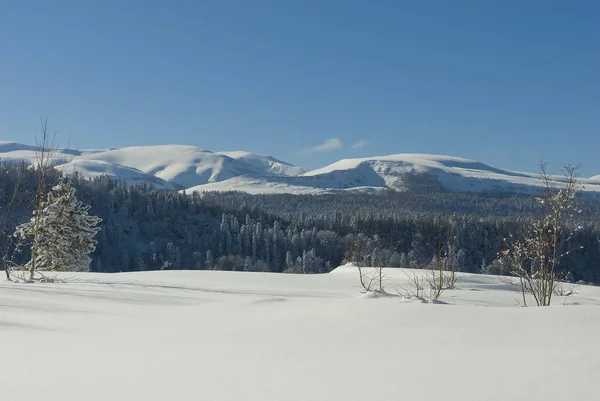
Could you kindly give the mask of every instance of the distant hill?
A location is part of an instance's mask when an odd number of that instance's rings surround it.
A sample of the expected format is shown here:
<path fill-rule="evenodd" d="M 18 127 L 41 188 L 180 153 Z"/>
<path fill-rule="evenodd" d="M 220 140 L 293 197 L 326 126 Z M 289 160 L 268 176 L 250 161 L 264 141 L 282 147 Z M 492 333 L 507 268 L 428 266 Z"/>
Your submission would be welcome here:
<path fill-rule="evenodd" d="M 449 156 L 422 154 L 400 154 L 385 156 L 342 160 L 317 170 L 309 171 L 269 156 L 242 151 L 213 152 L 192 146 L 176 145 L 162 145 L 104 149 L 100 150 L 80 150 L 63 149 L 58 151 L 54 164 L 68 172 L 77 171 L 84 177 L 89 178 L 104 174 L 121 179 L 128 183 L 147 182 L 160 188 L 202 192 L 211 191 L 239 191 L 255 194 L 284 193 L 299 194 L 319 194 L 343 191 L 374 192 L 384 190 L 409 191 L 444 191 L 470 193 L 512 193 L 535 194 L 540 192 L 539 175 L 496 168 L 477 161 Z M 0 142 L 0 160 L 25 160 L 31 163 L 35 158 L 35 147 L 11 142 Z M 590 197 L 600 198 L 600 175 L 581 180 L 585 187 L 584 194 Z M 555 185 L 559 186 L 563 177 L 556 177 Z"/>

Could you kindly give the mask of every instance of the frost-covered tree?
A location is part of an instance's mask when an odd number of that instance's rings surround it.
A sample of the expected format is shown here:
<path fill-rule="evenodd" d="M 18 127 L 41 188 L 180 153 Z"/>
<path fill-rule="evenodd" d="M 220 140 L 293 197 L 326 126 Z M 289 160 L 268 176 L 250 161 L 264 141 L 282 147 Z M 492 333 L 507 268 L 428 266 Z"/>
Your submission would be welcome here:
<path fill-rule="evenodd" d="M 36 270 L 53 271 L 88 271 L 91 260 L 89 254 L 95 250 L 96 240 L 93 239 L 100 229 L 97 225 L 102 221 L 99 217 L 89 215 L 89 207 L 78 200 L 75 195 L 76 190 L 68 183 L 61 183 L 53 187 L 39 210 L 34 210 L 34 215 L 29 222 L 18 226 L 14 235 L 24 239 L 36 239 L 32 245 L 35 249 L 34 257 L 28 263 L 26 267 L 30 268 L 33 264 Z"/>
<path fill-rule="evenodd" d="M 130 260 L 129 253 L 127 250 L 123 250 L 121 254 L 120 265 L 120 271 L 129 271 L 130 267 Z"/>
<path fill-rule="evenodd" d="M 143 271 L 146 270 L 146 265 L 143 259 L 142 254 L 138 251 L 137 250 L 135 257 L 135 270 L 139 271 Z"/>
<path fill-rule="evenodd" d="M 293 268 L 294 264 L 294 263 L 291 251 L 287 251 L 286 254 L 286 260 L 285 265 L 286 263 L 286 269 L 290 269 Z"/>
<path fill-rule="evenodd" d="M 408 268 L 409 266 L 409 262 L 406 253 L 402 253 L 400 256 L 400 267 L 404 268 Z"/>
<path fill-rule="evenodd" d="M 166 259 L 169 263 L 169 267 L 172 269 L 179 269 L 180 267 L 180 263 L 181 259 L 179 247 L 175 246 L 173 242 L 168 242 L 166 246 Z"/>
<path fill-rule="evenodd" d="M 246 256 L 244 262 L 244 271 L 248 272 L 253 270 L 252 258 L 250 256 Z"/>
<path fill-rule="evenodd" d="M 500 252 L 500 256 L 512 268 L 512 273 L 518 277 L 520 282 L 523 304 L 527 305 L 526 295 L 531 295 L 538 306 L 550 306 L 559 281 L 559 268 L 563 258 L 570 253 L 573 249 L 562 250 L 562 237 L 567 237 L 567 244 L 573 233 L 565 229 L 565 219 L 572 213 L 576 212 L 573 205 L 576 193 L 580 186 L 578 175 L 579 166 L 567 165 L 563 167 L 564 181 L 560 188 L 555 188 L 546 169 L 546 163 L 542 162 L 540 166 L 545 193 L 536 200 L 545 207 L 545 213 L 538 219 L 525 226 L 520 238 L 511 236 L 506 240 L 506 248 Z"/>
<path fill-rule="evenodd" d="M 208 250 L 206 254 L 205 267 L 208 270 L 213 269 L 214 265 L 214 259 L 210 250 Z"/>
<path fill-rule="evenodd" d="M 91 267 L 96 271 L 111 272 L 136 270 L 136 256 L 139 251 L 148 270 L 176 268 L 164 265 L 170 258 L 167 252 L 167 244 L 172 241 L 172 261 L 181 260 L 178 264 L 181 269 L 204 269 L 207 252 L 211 251 L 212 268 L 229 269 L 231 257 L 250 258 L 253 270 L 302 272 L 302 256 L 313 248 L 321 263 L 306 273 L 324 272 L 347 262 L 367 263 L 366 257 L 376 248 L 380 248 L 383 266 L 396 266 L 396 253 L 400 255 L 400 266 L 424 268 L 437 253 L 439 242 L 439 222 L 449 219 L 451 243 L 458 254 L 462 248 L 465 254 L 464 267 L 465 272 L 479 272 L 484 258 L 491 274 L 510 274 L 514 269 L 494 261 L 510 233 L 519 234 L 545 211 L 533 196 L 505 194 L 499 197 L 487 195 L 429 192 L 308 196 L 283 194 L 257 197 L 241 193 L 209 193 L 185 196 L 174 191 L 160 190 L 144 184 L 132 185 L 102 175 L 89 180 L 72 179 L 78 198 L 92 206 L 93 213 L 103 219 L 102 230 L 94 237 L 98 242 Z M 570 269 L 574 280 L 600 281 L 600 203 L 583 195 L 574 200 L 574 209 L 565 214 L 564 229 L 558 243 L 562 257 L 557 273 L 561 277 Z M 29 220 L 37 204 L 38 170 L 0 161 L 0 220 L 5 217 L 14 194 L 15 200 L 6 221 L 6 235 L 0 235 L 0 248 L 9 246 L 7 257 L 12 258 L 14 246 L 19 244 L 12 235 L 19 224 Z M 50 168 L 43 189 L 43 201 L 50 188 L 59 182 L 60 173 Z M 15 255 L 13 266 L 26 264 L 31 255 L 30 249 Z M 227 256 L 227 238 L 221 230 L 222 221 L 232 237 L 232 254 Z M 15 179 L 20 173 L 22 180 L 15 194 Z M 443 258 L 453 255 L 443 243 Z M 223 255 L 229 257 L 221 268 L 217 263 Z M 584 246 L 584 252 L 565 252 Z M 122 254 L 128 252 L 128 261 L 123 265 Z M 270 253 L 270 267 L 266 267 L 266 253 Z M 148 212 L 148 204 L 152 204 L 152 216 Z M 175 247 L 181 252 L 178 259 Z M 581 223 L 581 229 L 574 230 Z"/>

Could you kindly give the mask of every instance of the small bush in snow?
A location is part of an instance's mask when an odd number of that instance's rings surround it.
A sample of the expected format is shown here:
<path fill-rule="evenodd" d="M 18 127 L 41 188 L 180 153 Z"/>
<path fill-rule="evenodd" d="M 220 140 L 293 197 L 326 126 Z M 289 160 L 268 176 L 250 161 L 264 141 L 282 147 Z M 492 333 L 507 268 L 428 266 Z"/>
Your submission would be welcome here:
<path fill-rule="evenodd" d="M 540 204 L 544 206 L 545 212 L 542 217 L 528 225 L 520 236 L 506 239 L 506 247 L 500 254 L 502 260 L 510 266 L 513 274 L 518 277 L 524 306 L 527 304 L 527 295 L 531 295 L 538 306 L 550 306 L 553 296 L 558 292 L 557 287 L 560 283 L 558 269 L 562 258 L 569 254 L 570 250 L 563 252 L 561 248 L 561 241 L 566 238 L 566 243 L 573 233 L 563 233 L 564 220 L 573 209 L 572 204 L 579 186 L 577 176 L 579 166 L 566 165 L 562 170 L 565 177 L 564 186 L 557 191 L 553 186 L 552 181 L 546 171 L 546 163 L 540 165 L 545 194 L 537 199 Z"/>

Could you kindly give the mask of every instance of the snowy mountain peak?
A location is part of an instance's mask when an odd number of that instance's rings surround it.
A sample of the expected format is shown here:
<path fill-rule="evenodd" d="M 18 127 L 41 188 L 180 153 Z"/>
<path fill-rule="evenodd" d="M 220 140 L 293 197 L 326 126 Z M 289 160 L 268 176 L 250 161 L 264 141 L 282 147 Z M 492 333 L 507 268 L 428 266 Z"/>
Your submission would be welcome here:
<path fill-rule="evenodd" d="M 131 184 L 144 181 L 154 184 L 162 188 L 186 188 L 225 180 L 244 175 L 260 176 L 271 175 L 284 176 L 301 174 L 305 170 L 270 157 L 246 152 L 229 152 L 215 153 L 195 146 L 183 145 L 160 145 L 86 150 L 58 149 L 54 164 L 63 167 L 68 166 L 68 171 L 77 171 L 84 177 L 94 177 L 103 174 L 122 179 Z M 24 160 L 30 162 L 35 160 L 35 147 L 11 142 L 0 142 L 0 160 Z"/>
<path fill-rule="evenodd" d="M 438 191 L 488 193 L 510 192 L 532 194 L 541 193 L 541 184 L 539 174 L 518 172 L 496 168 L 474 160 L 442 155 L 420 154 L 395 154 L 393 155 L 341 160 L 325 167 L 293 177 L 248 177 L 244 176 L 191 188 L 190 191 L 241 191 L 254 194 L 273 193 L 316 194 L 350 191 L 370 192 L 385 190 L 408 191 Z M 583 180 L 586 193 L 597 198 L 600 194 L 600 181 Z M 555 184 L 559 186 L 564 177 L 555 177 Z"/>
<path fill-rule="evenodd" d="M 286 162 L 281 161 L 268 155 L 264 155 L 243 151 L 233 151 L 229 152 L 217 152 L 217 154 L 223 155 L 234 159 L 243 161 L 269 173 L 278 176 L 297 176 L 306 172 L 306 170 Z"/>
<path fill-rule="evenodd" d="M 241 191 L 255 194 L 276 193 L 309 194 L 335 193 L 341 191 L 375 192 L 380 190 L 475 192 L 481 193 L 510 192 L 533 194 L 539 193 L 541 184 L 538 174 L 518 172 L 496 168 L 474 160 L 443 155 L 421 154 L 402 154 L 341 160 L 320 169 L 309 171 L 269 156 L 244 151 L 212 152 L 195 146 L 183 145 L 160 145 L 88 150 L 61 149 L 57 153 L 54 163 L 68 172 L 77 171 L 84 177 L 90 178 L 105 174 L 114 178 L 119 178 L 130 184 L 141 182 L 151 183 L 159 188 L 176 189 L 185 189 L 188 193 L 194 191 Z M 0 160 L 35 160 L 35 147 L 11 142 L 0 142 Z M 600 175 L 589 179 L 582 179 L 586 193 L 600 197 Z M 556 185 L 560 185 L 561 177 L 556 177 Z"/>

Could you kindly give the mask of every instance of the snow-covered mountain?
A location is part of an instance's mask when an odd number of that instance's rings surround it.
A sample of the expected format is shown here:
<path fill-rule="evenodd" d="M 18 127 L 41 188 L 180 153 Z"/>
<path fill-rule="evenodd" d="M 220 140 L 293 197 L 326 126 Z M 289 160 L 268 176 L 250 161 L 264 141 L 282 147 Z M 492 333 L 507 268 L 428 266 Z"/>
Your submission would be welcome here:
<path fill-rule="evenodd" d="M 320 169 L 308 172 L 296 177 L 254 177 L 244 176 L 191 188 L 190 191 L 227 191 L 236 190 L 255 194 L 264 193 L 288 193 L 309 194 L 329 193 L 339 191 L 364 191 L 369 192 L 388 189 L 403 191 L 423 191 L 436 190 L 456 192 L 493 193 L 501 192 L 539 193 L 541 183 L 539 174 L 517 172 L 495 168 L 473 160 L 447 156 L 420 154 L 396 154 L 398 155 L 342 160 Z M 595 197 L 600 196 L 600 176 L 595 179 L 581 179 L 587 193 Z M 556 177 L 556 184 L 560 185 L 563 177 Z"/>
<path fill-rule="evenodd" d="M 77 170 L 83 177 L 93 177 L 103 174 L 120 178 L 130 183 L 146 181 L 163 188 L 176 188 L 183 189 L 214 182 L 221 181 L 244 175 L 260 176 L 271 175 L 283 176 L 304 173 L 303 169 L 270 157 L 246 152 L 232 152 L 214 153 L 194 146 L 172 145 L 117 148 L 98 150 L 79 150 L 61 149 L 56 152 L 54 165 L 72 171 Z M 35 161 L 35 147 L 16 143 L 0 142 L 0 160 L 25 160 L 29 162 Z"/>
<path fill-rule="evenodd" d="M 492 193 L 497 192 L 540 193 L 539 175 L 500 169 L 472 160 L 455 157 L 424 154 L 400 154 L 385 156 L 342 160 L 322 168 L 307 172 L 301 168 L 268 156 L 241 151 L 223 152 L 213 152 L 192 146 L 174 145 L 163 145 L 104 149 L 100 150 L 78 150 L 62 149 L 56 153 L 54 164 L 68 172 L 77 171 L 84 177 L 93 177 L 104 174 L 122 179 L 131 184 L 144 181 L 161 188 L 180 189 L 188 192 L 225 191 L 240 191 L 255 194 L 280 193 L 307 194 L 318 194 L 351 191 L 371 192 L 384 190 L 411 191 L 425 191 L 436 190 L 456 192 Z M 0 160 L 26 160 L 30 162 L 35 159 L 35 147 L 11 142 L 0 142 Z M 588 195 L 600 198 L 600 175 L 582 181 Z M 556 177 L 557 186 L 563 177 Z"/>
<path fill-rule="evenodd" d="M 267 173 L 277 176 L 299 176 L 307 171 L 304 169 L 276 159 L 267 155 L 261 155 L 243 151 L 232 151 L 230 152 L 217 152 L 217 154 L 226 156 L 234 159 L 243 161 L 254 166 Z"/>

